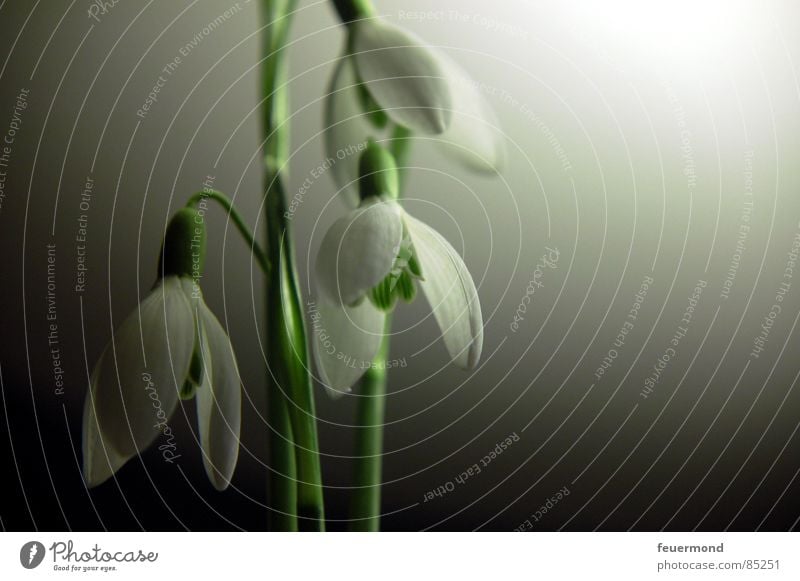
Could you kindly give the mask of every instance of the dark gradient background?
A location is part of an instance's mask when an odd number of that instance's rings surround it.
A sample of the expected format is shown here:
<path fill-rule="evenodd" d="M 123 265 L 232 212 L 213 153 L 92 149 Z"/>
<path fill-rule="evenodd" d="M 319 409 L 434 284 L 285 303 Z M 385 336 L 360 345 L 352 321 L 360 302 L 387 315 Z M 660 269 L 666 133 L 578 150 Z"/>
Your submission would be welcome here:
<path fill-rule="evenodd" d="M 478 284 L 486 324 L 484 358 L 472 374 L 450 365 L 424 300 L 398 309 L 391 356 L 407 364 L 391 372 L 385 444 L 383 526 L 387 530 L 511 530 L 528 522 L 534 530 L 786 530 L 798 527 L 800 371 L 800 269 L 784 279 L 791 248 L 800 231 L 800 7 L 794 2 L 680 3 L 645 10 L 627 2 L 452 2 L 430 15 L 431 2 L 375 0 L 380 13 L 442 47 L 480 82 L 503 127 L 510 156 L 501 177 L 476 176 L 454 166 L 425 140 L 415 145 L 406 193 L 408 210 L 436 227 L 461 251 Z M 205 479 L 194 434 L 194 405 L 186 405 L 172 420 L 182 458 L 171 466 L 153 449 L 124 467 L 115 480 L 87 492 L 80 474 L 81 413 L 89 372 L 115 327 L 152 285 L 166 219 L 208 178 L 234 198 L 254 226 L 261 206 L 257 2 L 121 0 L 97 21 L 88 16 L 89 0 L 3 0 L 0 7 L 0 136 L 7 136 L 20 90 L 29 91 L 13 141 L 0 210 L 0 375 L 2 379 L 2 528 L 10 530 L 193 530 L 264 529 L 266 518 L 267 426 L 259 323 L 263 318 L 261 281 L 245 246 L 217 207 L 208 212 L 210 253 L 204 283 L 207 300 L 231 333 L 245 386 L 242 449 L 232 488 L 217 494 Z M 290 50 L 293 144 L 288 192 L 293 197 L 323 158 L 321 101 L 344 37 L 328 2 L 300 2 Z M 317 391 L 329 527 L 343 529 L 351 465 L 354 398 L 334 401 Z M 309 186 L 292 220 L 304 294 L 314 288 L 307 270 L 328 225 L 345 211 L 326 173 Z M 55 244 L 56 322 L 65 386 L 56 391 L 48 337 L 47 244 Z M 706 283 L 687 330 L 648 398 L 641 391 L 678 328 L 698 280 Z M 513 433 L 520 439 L 453 491 L 424 503 L 425 493 L 452 482 Z M 203 37 L 168 78 L 149 114 L 136 116 L 163 69 L 199 33 Z M 78 216 L 88 216 L 86 290 L 75 292 Z M 790 282 L 761 354 L 750 355 L 782 282 Z M 653 279 L 623 346 L 613 345 L 645 278 Z M 541 282 L 516 329 L 511 325 L 531 279 Z M 556 268 L 535 269 L 546 248 L 558 249 Z M 207 36 L 201 30 L 232 6 L 234 14 Z M 95 183 L 87 212 L 79 207 L 87 176 Z M 544 514 L 533 515 L 565 486 L 569 492 Z M 594 374 L 612 348 L 617 356 L 599 380 Z"/>

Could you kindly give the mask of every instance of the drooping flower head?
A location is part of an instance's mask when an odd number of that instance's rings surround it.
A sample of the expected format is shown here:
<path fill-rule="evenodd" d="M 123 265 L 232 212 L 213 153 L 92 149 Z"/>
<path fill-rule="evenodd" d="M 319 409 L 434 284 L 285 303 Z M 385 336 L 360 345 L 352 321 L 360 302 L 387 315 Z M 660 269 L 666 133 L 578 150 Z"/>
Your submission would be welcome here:
<path fill-rule="evenodd" d="M 348 22 L 347 50 L 336 66 L 325 104 L 326 129 L 325 140 L 327 154 L 338 161 L 333 167 L 333 177 L 350 207 L 358 205 L 358 156 L 348 153 L 363 147 L 369 137 L 378 138 L 393 128 L 402 127 L 418 136 L 424 136 L 441 145 L 443 151 L 459 162 L 477 171 L 495 173 L 502 165 L 506 154 L 494 113 L 484 98 L 479 87 L 462 68 L 446 55 L 405 30 L 377 17 L 369 17 Z"/>
<path fill-rule="evenodd" d="M 90 487 L 102 484 L 134 456 L 143 452 L 160 436 L 174 439 L 168 423 L 180 399 L 196 398 L 199 435 L 205 470 L 213 485 L 221 490 L 228 486 L 238 457 L 241 409 L 241 389 L 236 360 L 227 333 L 205 303 L 198 281 L 202 274 L 205 251 L 205 229 L 202 216 L 193 208 L 183 208 L 173 217 L 166 232 L 157 282 L 135 311 L 128 316 L 113 336 L 93 370 L 84 408 L 83 439 L 84 477 Z M 176 457 L 165 453 L 164 459 L 170 461 Z"/>
<path fill-rule="evenodd" d="M 323 238 L 316 264 L 316 271 L 320 298 L 318 309 L 313 318 L 313 347 L 323 383 L 334 392 L 347 392 L 371 364 L 383 338 L 386 312 L 391 311 L 399 300 L 413 301 L 418 286 L 430 305 L 451 359 L 463 369 L 476 366 L 482 349 L 483 333 L 481 309 L 475 284 L 462 259 L 451 245 L 435 230 L 408 214 L 397 201 L 397 169 L 390 153 L 371 140 L 360 159 L 360 206 L 332 224 Z"/>

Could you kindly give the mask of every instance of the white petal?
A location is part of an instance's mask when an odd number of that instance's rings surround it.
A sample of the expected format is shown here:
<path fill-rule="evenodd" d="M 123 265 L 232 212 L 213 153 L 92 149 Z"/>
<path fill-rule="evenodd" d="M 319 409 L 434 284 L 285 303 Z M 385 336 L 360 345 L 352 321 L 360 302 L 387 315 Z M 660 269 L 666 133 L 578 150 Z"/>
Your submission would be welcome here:
<path fill-rule="evenodd" d="M 209 479 L 218 490 L 224 490 L 229 484 L 238 459 L 241 422 L 241 392 L 239 374 L 232 346 L 228 336 L 217 319 L 201 300 L 197 306 L 199 322 L 201 326 L 201 350 L 204 366 L 203 381 L 196 393 L 198 421 L 204 465 Z"/>
<path fill-rule="evenodd" d="M 452 113 L 452 96 L 440 60 L 432 49 L 424 44 L 422 40 L 402 29 L 379 19 L 369 19 L 352 24 L 354 56 L 358 74 L 375 100 L 395 122 L 417 132 L 425 134 L 441 134 L 449 127 Z"/>
<path fill-rule="evenodd" d="M 354 303 L 379 282 L 390 272 L 399 251 L 403 232 L 400 207 L 394 202 L 376 201 L 365 205 L 335 222 L 324 236 L 317 259 L 316 272 L 320 289 L 330 301 L 349 305 Z"/>
<path fill-rule="evenodd" d="M 333 162 L 331 169 L 334 180 L 348 206 L 355 208 L 359 205 L 358 182 L 358 167 L 360 154 L 366 146 L 367 139 L 373 134 L 373 129 L 369 121 L 363 114 L 359 105 L 360 99 L 357 89 L 357 81 L 353 68 L 352 59 L 344 56 L 337 64 L 325 103 L 325 129 L 324 136 L 327 155 Z"/>
<path fill-rule="evenodd" d="M 473 368 L 477 363 L 481 354 L 483 339 L 483 326 L 479 298 L 473 280 L 462 259 L 451 245 L 437 232 L 419 220 L 405 213 L 404 220 L 409 232 L 422 273 L 423 279 L 420 284 L 443 334 L 443 338 L 451 358 L 455 363 L 464 368 Z"/>
<path fill-rule="evenodd" d="M 131 456 L 142 451 L 161 433 L 177 404 L 179 390 L 187 376 L 194 344 L 194 322 L 191 308 L 177 277 L 167 277 L 152 290 L 139 306 L 121 325 L 97 365 L 97 386 L 94 393 L 95 411 L 102 440 L 113 447 L 122 457 Z"/>
<path fill-rule="evenodd" d="M 384 334 L 385 314 L 365 299 L 358 306 L 352 307 L 333 305 L 322 299 L 315 306 L 311 313 L 311 328 L 313 349 L 321 381 L 332 395 L 350 392 L 352 385 L 356 383 L 371 365 L 378 351 Z"/>
<path fill-rule="evenodd" d="M 470 169 L 493 174 L 503 167 L 505 160 L 505 150 L 504 139 L 494 112 L 476 84 L 460 66 L 447 56 L 441 55 L 448 81 L 453 91 L 453 114 L 452 121 L 448 129 L 440 138 L 444 143 L 443 152 Z"/>
<path fill-rule="evenodd" d="M 85 399 L 83 418 L 83 464 L 84 476 L 87 486 L 92 487 L 100 485 L 113 475 L 131 456 L 120 455 L 109 443 L 105 442 L 101 436 L 94 410 L 94 404 L 92 399 L 97 387 L 97 371 L 96 369 L 91 378 L 90 388 Z"/>

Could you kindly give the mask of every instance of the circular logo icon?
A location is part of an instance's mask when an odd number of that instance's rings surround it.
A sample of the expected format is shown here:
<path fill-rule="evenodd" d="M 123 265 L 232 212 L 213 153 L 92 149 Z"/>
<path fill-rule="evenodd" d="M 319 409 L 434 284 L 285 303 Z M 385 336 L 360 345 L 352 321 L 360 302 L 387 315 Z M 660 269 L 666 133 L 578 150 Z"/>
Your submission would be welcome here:
<path fill-rule="evenodd" d="M 45 556 L 45 548 L 43 544 L 37 541 L 30 541 L 23 545 L 20 551 L 20 561 L 23 567 L 27 569 L 33 569 L 40 565 Z"/>

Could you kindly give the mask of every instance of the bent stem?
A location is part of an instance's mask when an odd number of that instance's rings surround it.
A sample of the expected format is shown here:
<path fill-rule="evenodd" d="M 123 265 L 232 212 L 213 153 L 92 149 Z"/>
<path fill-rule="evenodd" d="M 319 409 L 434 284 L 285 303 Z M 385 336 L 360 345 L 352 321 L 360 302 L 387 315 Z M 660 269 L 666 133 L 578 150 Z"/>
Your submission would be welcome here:
<path fill-rule="evenodd" d="M 286 170 L 288 147 L 288 96 L 286 77 L 285 47 L 296 0 L 263 0 L 265 29 L 262 58 L 264 155 L 265 167 L 266 258 L 272 266 L 266 280 L 266 347 L 268 370 L 268 402 L 273 433 L 270 444 L 272 467 L 270 474 L 270 522 L 272 530 L 324 530 L 324 509 L 318 441 L 311 377 L 309 370 L 304 318 L 297 283 L 289 222 L 286 212 L 282 175 Z"/>
<path fill-rule="evenodd" d="M 223 193 L 215 190 L 208 190 L 199 192 L 190 197 L 185 205 L 188 207 L 194 207 L 203 199 L 212 199 L 221 205 L 226 211 L 241 235 L 249 246 L 264 274 L 268 276 L 270 269 L 270 263 L 264 251 L 257 243 L 251 231 L 229 197 Z"/>

